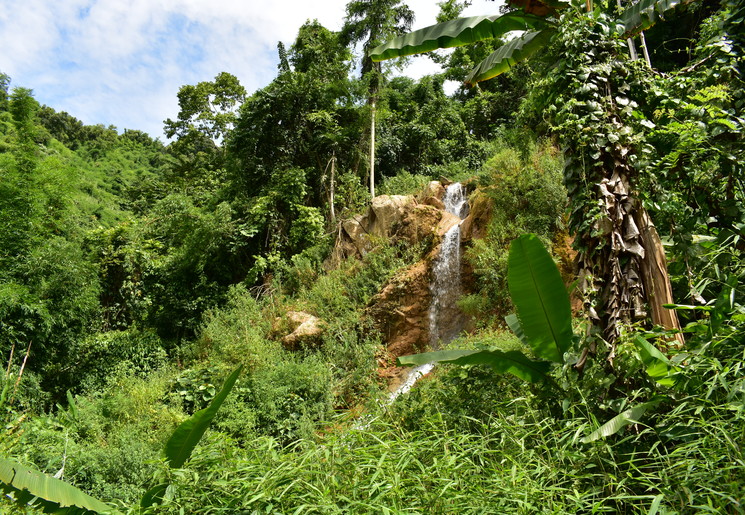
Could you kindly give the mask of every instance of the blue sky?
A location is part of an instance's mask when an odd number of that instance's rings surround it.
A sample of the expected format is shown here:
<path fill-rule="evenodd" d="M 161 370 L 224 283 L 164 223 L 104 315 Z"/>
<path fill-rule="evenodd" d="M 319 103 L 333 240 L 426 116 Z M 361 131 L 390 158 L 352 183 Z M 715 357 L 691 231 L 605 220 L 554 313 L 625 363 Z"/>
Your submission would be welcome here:
<path fill-rule="evenodd" d="M 125 128 L 142 130 L 163 140 L 162 121 L 178 114 L 177 93 L 181 86 L 211 79 L 223 70 L 236 75 L 249 93 L 267 85 L 276 75 L 278 40 L 291 45 L 300 26 L 308 19 L 317 19 L 329 29 L 338 30 L 343 22 L 346 0 L 281 0 L 275 1 L 235 0 L 0 0 L 0 71 L 12 77 L 11 87 L 20 86 L 32 89 L 37 100 L 59 111 L 65 111 L 88 124 L 114 125 L 121 131 Z M 438 11 L 437 0 L 411 0 L 406 2 L 416 14 L 415 29 L 432 24 Z M 435 71 L 430 59 L 420 58 L 408 65 L 406 73 L 414 77 Z M 497 13 L 498 3 L 476 0 L 465 15 Z"/>

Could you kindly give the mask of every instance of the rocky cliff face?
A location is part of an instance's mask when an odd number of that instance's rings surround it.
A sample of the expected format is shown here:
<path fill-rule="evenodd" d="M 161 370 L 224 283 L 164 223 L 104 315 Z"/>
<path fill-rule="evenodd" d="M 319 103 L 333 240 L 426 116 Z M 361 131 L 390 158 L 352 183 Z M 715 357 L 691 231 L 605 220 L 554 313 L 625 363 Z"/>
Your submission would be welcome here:
<path fill-rule="evenodd" d="M 367 213 L 342 221 L 341 229 L 334 253 L 334 258 L 338 260 L 353 256 L 361 257 L 375 248 L 376 244 L 382 240 L 404 241 L 415 244 L 434 236 L 433 228 L 439 224 L 444 212 L 436 207 L 418 202 L 414 196 L 382 195 L 374 198 Z"/>
<path fill-rule="evenodd" d="M 429 250 L 422 260 L 393 277 L 369 304 L 368 311 L 383 336 L 387 351 L 380 364 L 380 375 L 389 380 L 393 388 L 400 377 L 402 370 L 395 366 L 395 359 L 399 356 L 426 350 L 432 340 L 430 307 L 433 301 L 431 287 L 433 280 L 433 268 L 444 236 L 457 224 L 461 224 L 462 242 L 480 236 L 489 214 L 486 208 L 471 209 L 471 214 L 463 220 L 445 211 L 443 200 L 445 188 L 439 181 L 432 181 L 419 197 L 387 195 L 376 197 L 366 213 L 343 222 L 335 251 L 335 259 L 341 259 L 351 256 L 361 256 L 370 251 L 383 239 L 418 244 L 424 242 Z M 471 271 L 461 265 L 460 273 L 463 283 L 463 294 L 471 292 L 473 281 Z M 441 322 L 459 328 L 464 326 L 465 320 L 460 312 L 452 309 L 446 316 L 454 319 Z"/>

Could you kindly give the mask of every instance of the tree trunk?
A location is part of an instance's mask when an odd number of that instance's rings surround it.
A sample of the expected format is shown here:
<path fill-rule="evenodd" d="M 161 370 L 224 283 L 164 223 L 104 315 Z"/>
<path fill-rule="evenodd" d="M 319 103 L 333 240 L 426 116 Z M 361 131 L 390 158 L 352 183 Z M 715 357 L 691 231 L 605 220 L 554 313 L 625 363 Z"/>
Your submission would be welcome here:
<path fill-rule="evenodd" d="M 330 218 L 332 223 L 336 222 L 335 221 L 335 210 L 334 206 L 335 196 L 335 163 L 336 161 L 335 152 L 333 152 L 331 160 L 330 185 Z"/>
<path fill-rule="evenodd" d="M 371 125 L 370 148 L 370 163 L 369 167 L 370 173 L 370 190 L 371 198 L 375 198 L 375 186 L 374 182 L 375 176 L 375 125 L 376 105 L 374 99 L 371 105 Z"/>
<path fill-rule="evenodd" d="M 649 68 L 652 69 L 652 65 L 650 56 L 646 42 L 646 37 L 645 39 L 644 31 L 641 31 L 639 35 L 640 35 L 640 40 L 643 53 L 645 60 Z"/>
<path fill-rule="evenodd" d="M 615 358 L 615 343 L 624 325 L 651 318 L 652 323 L 670 330 L 679 330 L 680 326 L 675 311 L 664 308 L 663 304 L 674 303 L 667 270 L 664 248 L 647 212 L 631 192 L 629 177 L 631 168 L 621 160 L 616 160 L 616 166 L 610 176 L 603 178 L 597 186 L 598 203 L 601 213 L 586 240 L 587 249 L 580 257 L 580 283 L 592 322 L 601 329 L 603 338 L 611 344 L 610 362 Z M 685 344 L 682 336 L 679 332 L 674 338 L 674 345 L 679 346 Z"/>
<path fill-rule="evenodd" d="M 681 330 L 676 311 L 662 307 L 666 304 L 674 303 L 671 285 L 667 271 L 667 264 L 663 246 L 660 238 L 646 210 L 640 204 L 634 215 L 636 224 L 640 231 L 641 240 L 645 250 L 645 257 L 642 261 L 641 273 L 651 313 L 652 322 L 669 330 Z M 683 335 L 679 332 L 670 343 L 677 347 L 682 347 L 685 343 Z"/>
<path fill-rule="evenodd" d="M 629 50 L 629 53 L 632 61 L 636 61 L 638 59 L 638 55 L 633 39 L 630 37 L 626 39 Z M 621 0 L 617 0 L 617 5 L 620 10 L 624 9 L 623 8 Z"/>

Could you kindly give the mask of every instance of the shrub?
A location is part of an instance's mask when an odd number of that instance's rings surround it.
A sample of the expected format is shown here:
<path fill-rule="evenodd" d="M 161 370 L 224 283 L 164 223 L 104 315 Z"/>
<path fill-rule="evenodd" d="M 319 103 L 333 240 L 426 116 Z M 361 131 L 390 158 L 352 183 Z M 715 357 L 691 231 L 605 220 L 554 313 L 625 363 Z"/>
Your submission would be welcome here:
<path fill-rule="evenodd" d="M 249 372 L 279 360 L 282 352 L 280 344 L 266 337 L 271 325 L 272 318 L 267 307 L 262 306 L 242 284 L 230 288 L 227 305 L 219 309 L 214 309 L 206 313 L 200 336 L 193 348 L 186 351 L 186 359 L 201 360 L 208 358 L 214 364 L 223 363 L 232 367 L 242 363 Z"/>
<path fill-rule="evenodd" d="M 249 377 L 247 401 L 256 415 L 256 430 L 278 439 L 281 444 L 285 445 L 301 438 L 312 438 L 319 424 L 327 419 L 332 411 L 331 375 L 327 364 L 314 356 L 303 359 L 288 359 L 257 371 Z"/>
<path fill-rule="evenodd" d="M 545 241 L 550 241 L 556 232 L 563 228 L 563 215 L 567 202 L 566 191 L 562 183 L 562 159 L 558 150 L 546 140 L 527 150 L 525 156 L 517 149 L 505 145 L 491 158 L 484 165 L 477 175 L 492 206 L 492 213 L 486 238 L 474 241 L 471 248 L 466 253 L 466 258 L 474 268 L 480 288 L 479 294 L 489 300 L 478 307 L 482 311 L 499 311 L 500 315 L 505 315 L 510 305 L 506 287 L 507 247 L 512 240 L 522 233 L 530 232 L 536 234 Z"/>
<path fill-rule="evenodd" d="M 385 178 L 383 182 L 378 187 L 376 193 L 382 195 L 415 195 L 422 191 L 431 179 L 428 175 L 412 174 L 406 171 L 403 171 L 394 176 Z"/>
<path fill-rule="evenodd" d="M 91 393 L 102 390 L 111 380 L 119 376 L 145 378 L 151 373 L 160 369 L 167 364 L 168 358 L 161 339 L 152 331 L 141 331 L 133 328 L 125 331 L 113 331 L 95 334 L 75 342 L 70 348 L 70 381 L 79 391 Z"/>

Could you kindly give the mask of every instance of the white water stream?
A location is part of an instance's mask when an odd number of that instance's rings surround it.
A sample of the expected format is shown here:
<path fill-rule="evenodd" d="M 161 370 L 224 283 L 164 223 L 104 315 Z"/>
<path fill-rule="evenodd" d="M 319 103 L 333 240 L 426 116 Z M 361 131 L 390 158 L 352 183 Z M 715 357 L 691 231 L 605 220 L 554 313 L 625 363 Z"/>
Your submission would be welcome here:
<path fill-rule="evenodd" d="M 460 247 L 461 240 L 460 225 L 469 212 L 465 188 L 459 183 L 453 183 L 447 187 L 443 201 L 446 211 L 461 218 L 461 222 L 453 226 L 443 237 L 438 255 L 433 264 L 432 279 L 430 290 L 432 298 L 428 315 L 429 320 L 430 348 L 437 351 L 442 343 L 448 343 L 457 335 L 461 328 L 460 324 L 452 322 L 459 319 L 460 310 L 455 303 L 462 294 L 461 275 L 461 258 Z M 434 362 L 411 368 L 403 383 L 389 396 L 389 402 L 393 402 L 398 396 L 409 391 L 418 379 L 430 372 L 434 367 Z"/>
<path fill-rule="evenodd" d="M 443 201 L 446 211 L 459 217 L 461 221 L 453 226 L 443 237 L 439 253 L 433 264 L 432 277 L 430 288 L 432 299 L 429 312 L 430 345 L 433 350 L 439 349 L 441 343 L 447 343 L 455 337 L 461 328 L 459 323 L 452 324 L 452 320 L 458 320 L 459 311 L 455 303 L 461 294 L 460 224 L 468 214 L 468 207 L 465 189 L 460 183 L 453 183 L 447 187 Z M 400 395 L 409 392 L 416 382 L 434 368 L 434 362 L 411 368 L 403 382 L 389 396 L 384 405 L 392 404 Z M 372 418 L 365 415 L 354 424 L 354 429 L 362 431 L 369 427 Z"/>

